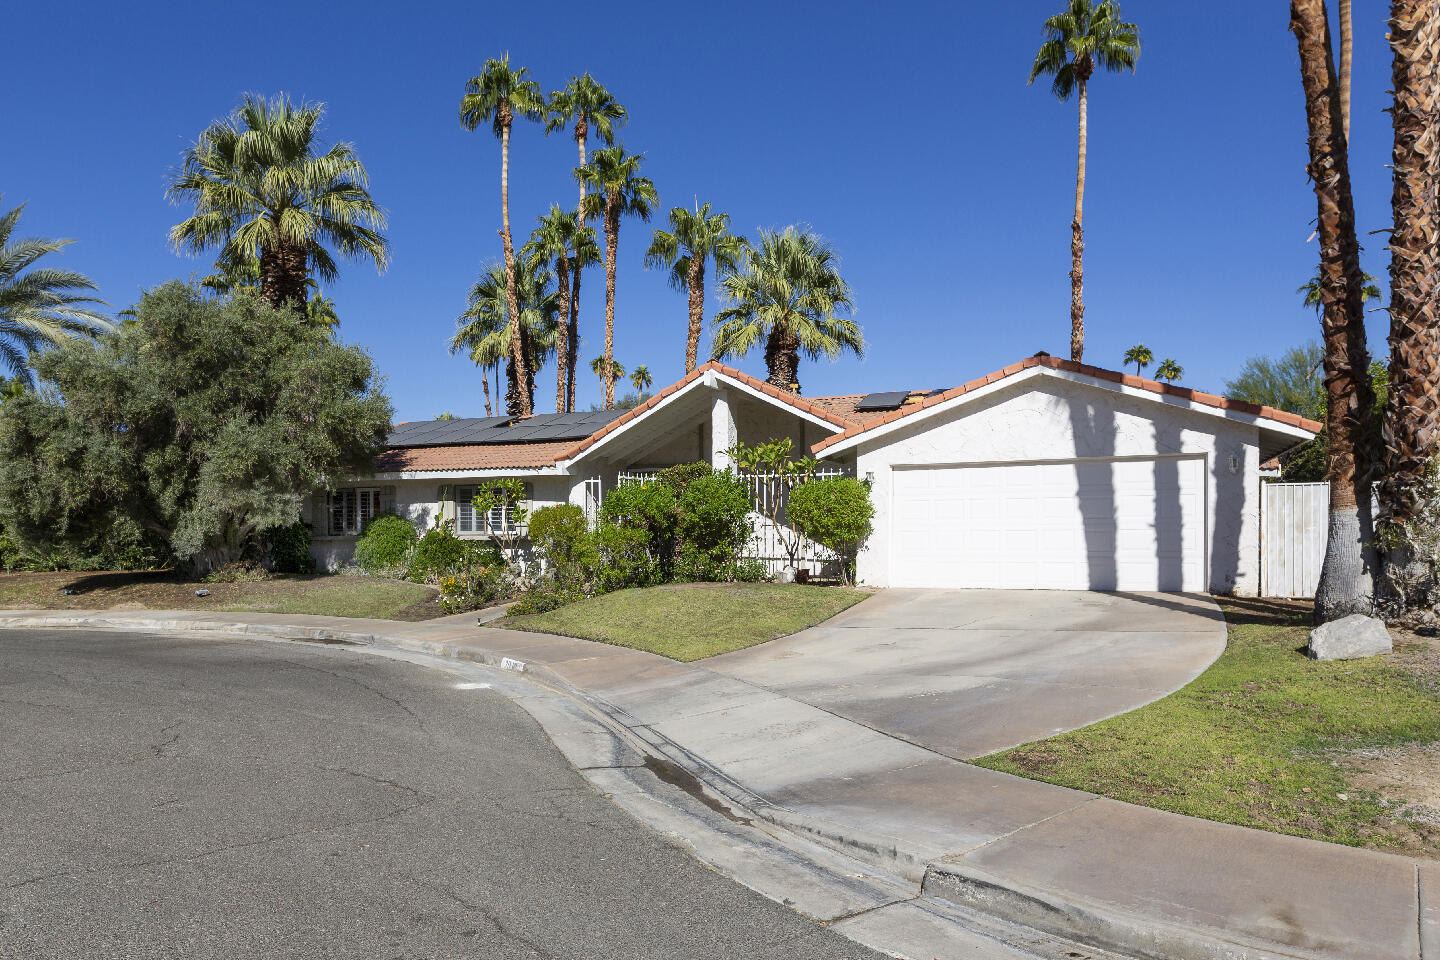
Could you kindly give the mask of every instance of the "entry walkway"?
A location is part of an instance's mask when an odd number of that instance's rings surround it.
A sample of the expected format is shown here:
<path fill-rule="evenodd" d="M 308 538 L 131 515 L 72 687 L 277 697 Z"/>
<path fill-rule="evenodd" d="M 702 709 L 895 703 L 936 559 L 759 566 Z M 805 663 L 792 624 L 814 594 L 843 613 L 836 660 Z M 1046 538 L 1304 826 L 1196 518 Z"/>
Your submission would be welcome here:
<path fill-rule="evenodd" d="M 1178 816 L 985 770 L 726 673 L 588 641 L 476 627 L 472 616 L 418 624 L 272 615 L 129 612 L 14 612 L 0 613 L 0 625 L 78 625 L 151 630 L 204 630 L 379 643 L 522 671 L 536 681 L 571 692 L 644 751 L 683 767 L 716 794 L 752 815 L 919 882 L 927 892 L 1056 934 L 1145 956 L 1173 958 L 1368 958 L 1372 960 L 1440 960 L 1440 865 Z M 622 750 L 560 743 L 576 764 L 623 766 Z M 868 600 L 856 613 L 867 616 L 883 604 Z"/>

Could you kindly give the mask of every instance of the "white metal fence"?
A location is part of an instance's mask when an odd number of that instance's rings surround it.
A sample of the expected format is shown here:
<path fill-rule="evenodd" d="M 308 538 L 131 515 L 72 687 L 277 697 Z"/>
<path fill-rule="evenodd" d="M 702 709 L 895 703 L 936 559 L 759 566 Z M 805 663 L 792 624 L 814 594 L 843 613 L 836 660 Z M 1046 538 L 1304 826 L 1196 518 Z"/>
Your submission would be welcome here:
<path fill-rule="evenodd" d="M 1262 483 L 1261 524 L 1261 592 L 1264 597 L 1314 597 L 1325 552 L 1329 502 L 1329 484 L 1319 483 Z"/>

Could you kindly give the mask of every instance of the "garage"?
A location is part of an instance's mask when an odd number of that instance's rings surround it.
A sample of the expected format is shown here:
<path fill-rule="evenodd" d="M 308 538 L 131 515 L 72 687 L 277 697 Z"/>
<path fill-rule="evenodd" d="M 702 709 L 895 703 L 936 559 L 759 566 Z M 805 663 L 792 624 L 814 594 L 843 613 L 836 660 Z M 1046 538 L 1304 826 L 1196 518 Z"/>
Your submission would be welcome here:
<path fill-rule="evenodd" d="M 1203 457 L 1163 456 L 943 466 L 896 466 L 893 477 L 892 586 L 1027 589 L 1155 591 L 1201 591 L 1205 584 L 1205 461 Z"/>

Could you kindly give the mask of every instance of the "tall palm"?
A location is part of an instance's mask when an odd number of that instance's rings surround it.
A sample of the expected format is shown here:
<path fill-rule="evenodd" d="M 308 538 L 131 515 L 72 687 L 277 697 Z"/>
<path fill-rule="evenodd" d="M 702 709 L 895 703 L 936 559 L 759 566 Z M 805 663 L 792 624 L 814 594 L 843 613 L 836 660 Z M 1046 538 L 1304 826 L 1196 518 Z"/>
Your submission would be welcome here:
<path fill-rule="evenodd" d="M 1183 367 L 1171 358 L 1165 358 L 1157 368 L 1155 376 L 1157 380 L 1162 380 L 1168 382 L 1172 382 L 1180 380 L 1183 376 Z"/>
<path fill-rule="evenodd" d="M 601 356 L 593 359 L 590 365 L 592 372 L 601 380 L 602 392 L 605 390 L 607 382 L 606 372 L 607 368 L 607 357 Z M 608 361 L 608 367 L 612 372 L 615 379 L 623 378 L 626 374 L 625 367 L 611 357 Z"/>
<path fill-rule="evenodd" d="M 604 86 L 600 84 L 588 72 L 572 79 L 563 90 L 551 92 L 547 113 L 547 134 L 563 128 L 568 123 L 573 124 L 573 134 L 578 150 L 578 169 L 586 167 L 589 135 L 592 129 L 606 146 L 613 146 L 615 131 L 627 121 L 629 115 Z M 575 369 L 578 352 L 578 328 L 581 276 L 585 268 L 600 263 L 598 248 L 589 232 L 590 243 L 575 249 L 571 264 L 572 276 L 568 327 L 571 339 L 567 353 L 567 412 L 573 411 L 575 387 Z M 581 233 L 588 232 L 586 207 L 587 181 L 580 176 L 578 210 Z"/>
<path fill-rule="evenodd" d="M 692 211 L 679 207 L 672 208 L 669 215 L 670 231 L 656 229 L 646 257 L 647 266 L 669 269 L 669 281 L 674 289 L 687 291 L 689 316 L 685 373 L 695 370 L 704 317 L 706 261 L 713 260 L 719 273 L 737 270 L 747 244 L 746 238 L 730 233 L 730 216 L 726 213 L 711 214 L 708 202 Z"/>
<path fill-rule="evenodd" d="M 1324 300 L 1322 290 L 1322 268 L 1318 267 L 1314 276 L 1295 291 L 1302 295 L 1304 306 L 1315 308 L 1317 315 L 1322 313 L 1324 306 Z M 1362 272 L 1363 283 L 1362 290 L 1362 301 L 1367 302 L 1380 299 L 1381 294 L 1380 288 L 1374 282 L 1375 278 L 1370 274 Z"/>
<path fill-rule="evenodd" d="M 472 361 L 482 370 L 488 413 L 489 395 L 488 371 L 504 362 L 507 367 L 506 413 L 513 416 L 522 415 L 524 394 L 529 394 L 530 407 L 533 411 L 533 375 L 527 380 L 516 373 L 516 354 L 520 356 L 530 372 L 538 369 L 556 349 L 558 340 L 559 294 L 551 285 L 553 278 L 543 257 L 532 253 L 519 259 L 516 272 L 519 323 L 511 323 L 506 273 L 503 264 L 488 264 L 470 291 L 466 309 L 457 319 L 457 329 L 450 342 L 450 352 L 468 351 Z M 513 339 L 519 333 L 518 347 Z"/>
<path fill-rule="evenodd" d="M 1387 551 L 1385 569 L 1393 597 L 1404 605 L 1419 605 L 1429 598 L 1399 589 L 1410 578 L 1405 568 L 1418 560 L 1423 583 L 1430 579 L 1423 556 L 1410 557 L 1414 523 L 1426 502 L 1440 444 L 1440 310 L 1436 307 L 1440 291 L 1440 259 L 1435 230 L 1440 208 L 1435 191 L 1440 163 L 1434 120 L 1440 107 L 1440 82 L 1434 66 L 1440 59 L 1440 12 L 1430 0 L 1392 0 L 1389 36 L 1392 53 L 1392 201 L 1393 231 L 1390 237 L 1390 385 L 1384 423 L 1385 461 L 1381 489 L 1394 548 Z"/>
<path fill-rule="evenodd" d="M 847 351 L 863 357 L 864 343 L 861 328 L 853 319 L 836 315 L 854 310 L 848 286 L 841 276 L 833 250 L 816 234 L 791 227 L 779 232 L 761 230 L 759 247 L 747 249 L 739 270 L 722 278 L 721 289 L 729 305 L 717 314 L 711 354 L 717 359 L 743 357 L 764 340 L 769 384 L 799 394 L 798 364 L 801 353 L 812 360 L 824 357 L 834 360 Z"/>
<path fill-rule="evenodd" d="M 76 272 L 35 265 L 46 255 L 56 253 L 75 241 L 66 239 L 15 238 L 13 234 L 24 209 L 24 204 L 0 215 L 0 359 L 16 381 L 26 385 L 34 384 L 27 360 L 29 354 L 79 335 L 91 335 L 113 328 L 109 321 L 86 305 L 104 302 L 78 292 L 95 290 L 96 286 L 90 279 Z"/>
<path fill-rule="evenodd" d="M 1352 0 L 1338 0 L 1339 31 L 1341 40 L 1339 58 L 1339 93 L 1343 132 L 1347 145 L 1350 135 L 1351 88 L 1353 50 L 1353 31 Z"/>
<path fill-rule="evenodd" d="M 471 132 L 488 120 L 496 137 L 501 141 L 502 161 L 501 165 L 502 237 L 507 302 L 512 324 L 518 325 L 520 316 L 516 283 L 516 265 L 511 233 L 508 200 L 509 149 L 512 125 L 516 117 L 536 121 L 544 119 L 546 104 L 538 84 L 528 78 L 527 68 L 511 68 L 508 54 L 501 58 L 487 60 L 480 74 L 468 79 L 459 109 L 460 124 Z M 533 376 L 521 353 L 522 338 L 516 328 L 511 336 L 514 369 L 519 381 L 528 384 Z M 527 405 L 519 412 L 529 415 L 529 390 L 510 389 L 508 394 L 520 397 Z"/>
<path fill-rule="evenodd" d="M 572 401 L 566 386 L 574 381 L 569 371 L 570 347 L 571 252 L 576 242 L 579 229 L 578 218 L 575 213 L 562 210 L 557 204 L 552 204 L 549 213 L 538 218 L 536 228 L 522 251 L 522 256 L 533 254 L 554 262 L 558 293 L 556 412 L 565 412 L 571 408 Z"/>
<path fill-rule="evenodd" d="M 1320 245 L 1323 347 L 1326 392 L 1327 474 L 1331 488 L 1327 545 L 1316 594 L 1315 618 L 1323 623 L 1354 613 L 1370 613 L 1373 605 L 1374 538 L 1371 523 L 1370 485 L 1373 460 L 1370 415 L 1374 403 L 1363 320 L 1363 280 L 1338 86 L 1334 74 L 1330 31 L 1324 0 L 1291 0 L 1291 29 L 1298 41 L 1309 138 L 1309 172 L 1317 202 L 1317 229 Z"/>
<path fill-rule="evenodd" d="M 1034 60 L 1028 82 L 1032 83 L 1041 75 L 1053 77 L 1052 91 L 1063 103 L 1078 91 L 1078 160 L 1072 235 L 1071 360 L 1081 362 L 1084 346 L 1083 257 L 1083 210 L 1086 179 L 1088 126 L 1088 83 L 1097 67 L 1114 72 L 1129 68 L 1133 73 L 1140 51 L 1138 32 L 1135 24 L 1122 21 L 1117 0 L 1068 0 L 1065 10 L 1047 19 L 1044 25 L 1046 37 Z"/>
<path fill-rule="evenodd" d="M 613 344 L 616 265 L 620 224 L 622 216 L 634 216 L 647 222 L 658 197 L 653 182 L 639 173 L 644 155 L 627 154 L 622 145 L 597 150 L 586 165 L 577 169 L 577 178 L 597 191 L 584 197 L 581 210 L 583 216 L 602 216 L 605 236 L 606 320 L 604 355 L 607 365 L 613 358 Z M 605 379 L 602 403 L 604 410 L 613 408 L 615 382 L 619 376 L 612 371 Z"/>
<path fill-rule="evenodd" d="M 630 381 L 638 393 L 642 393 L 653 386 L 653 379 L 649 371 L 647 366 L 642 364 L 636 367 L 632 372 L 630 376 Z"/>
<path fill-rule="evenodd" d="M 566 350 L 567 364 L 567 382 L 566 386 L 567 402 L 566 412 L 574 412 L 579 342 L 578 307 L 580 300 L 582 274 L 585 269 L 602 263 L 603 259 L 597 235 L 592 227 L 582 225 L 576 234 L 571 253 L 570 262 L 571 281 L 570 312 Z"/>
<path fill-rule="evenodd" d="M 1153 353 L 1144 343 L 1138 344 L 1126 351 L 1121 364 L 1126 365 L 1133 363 L 1137 368 L 1137 376 L 1141 375 L 1144 368 L 1154 361 Z"/>
<path fill-rule="evenodd" d="M 388 262 L 384 214 L 369 194 L 367 173 L 352 144 L 341 142 L 318 154 L 318 128 L 325 110 L 322 104 L 292 103 L 285 94 L 269 100 L 248 93 L 231 116 L 208 127 L 184 154 L 181 167 L 166 189 L 171 202 L 192 202 L 196 213 L 171 229 L 169 238 L 177 250 L 197 252 L 218 247 L 222 261 L 236 265 L 252 258 L 259 261 L 260 292 L 274 307 L 290 304 L 303 311 L 307 281 L 313 273 L 328 283 L 338 278 L 338 267 L 327 245 L 347 259 L 369 259 L 383 272 Z"/>

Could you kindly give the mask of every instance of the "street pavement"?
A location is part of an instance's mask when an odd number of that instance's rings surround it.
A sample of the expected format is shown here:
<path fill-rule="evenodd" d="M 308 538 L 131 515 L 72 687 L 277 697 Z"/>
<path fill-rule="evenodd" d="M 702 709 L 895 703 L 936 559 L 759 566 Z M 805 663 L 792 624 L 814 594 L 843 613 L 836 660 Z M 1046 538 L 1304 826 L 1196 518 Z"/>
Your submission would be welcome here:
<path fill-rule="evenodd" d="M 0 641 L 0 958 L 338 958 L 750 958 L 877 958 L 881 956 L 719 875 L 622 812 L 572 769 L 529 715 L 491 689 L 458 689 L 455 675 L 320 644 L 69 630 L 6 630 Z"/>

